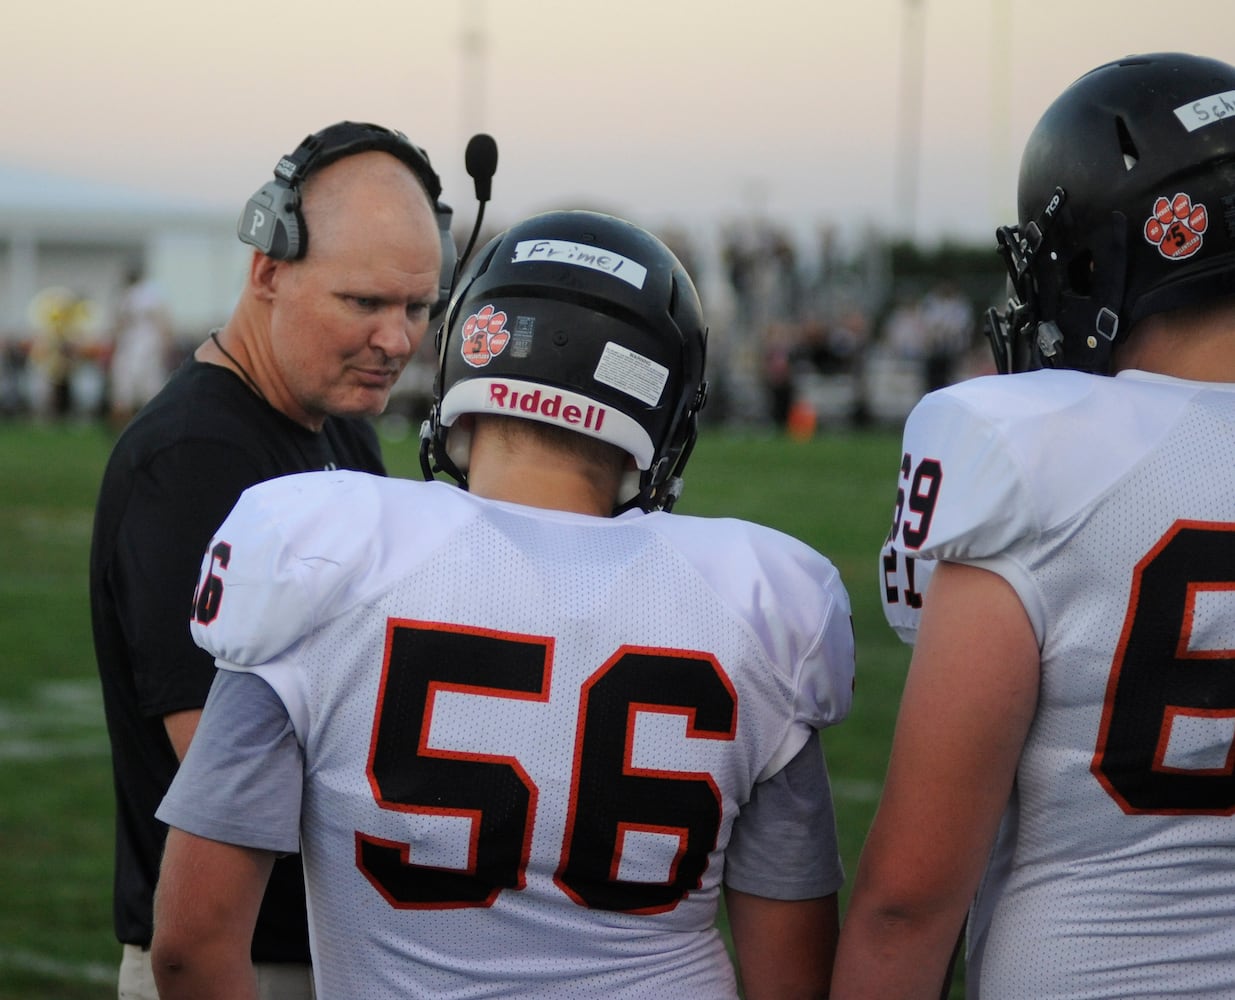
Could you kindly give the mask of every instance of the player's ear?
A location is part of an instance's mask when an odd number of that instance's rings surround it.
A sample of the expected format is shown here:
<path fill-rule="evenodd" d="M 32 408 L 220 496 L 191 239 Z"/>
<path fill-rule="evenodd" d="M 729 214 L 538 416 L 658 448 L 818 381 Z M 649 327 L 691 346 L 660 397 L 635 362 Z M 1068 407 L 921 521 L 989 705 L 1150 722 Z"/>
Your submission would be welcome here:
<path fill-rule="evenodd" d="M 258 299 L 264 301 L 272 300 L 275 294 L 278 275 L 284 262 L 271 257 L 259 251 L 255 251 L 252 256 L 249 272 L 249 284 Z"/>

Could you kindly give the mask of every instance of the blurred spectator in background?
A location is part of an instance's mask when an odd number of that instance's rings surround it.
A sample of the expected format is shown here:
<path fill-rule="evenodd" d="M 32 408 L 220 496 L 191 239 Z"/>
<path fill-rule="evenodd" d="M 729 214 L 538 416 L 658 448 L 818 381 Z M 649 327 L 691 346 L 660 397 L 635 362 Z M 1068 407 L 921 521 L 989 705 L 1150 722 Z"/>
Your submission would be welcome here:
<path fill-rule="evenodd" d="M 775 427 L 782 428 L 786 426 L 794 396 L 793 367 L 797 333 L 795 326 L 785 323 L 772 323 L 765 327 L 763 361 L 763 380 L 768 396 L 771 420 Z"/>
<path fill-rule="evenodd" d="M 0 416 L 14 416 L 24 411 L 23 387 L 27 360 L 26 353 L 21 344 L 15 341 L 0 344 Z"/>
<path fill-rule="evenodd" d="M 146 278 L 140 268 L 134 267 L 126 273 L 126 287 L 119 303 L 113 335 L 114 344 L 109 373 L 110 422 L 114 430 L 121 430 L 139 409 L 155 396 L 167 379 L 172 361 L 173 345 L 170 315 L 160 291 L 152 281 Z"/>
<path fill-rule="evenodd" d="M 29 352 L 30 393 L 32 409 L 36 415 L 44 418 L 59 419 L 68 416 L 73 409 L 72 384 L 74 373 L 80 359 L 92 313 L 91 303 L 82 296 L 66 287 L 49 287 L 39 293 L 30 304 L 29 315 L 34 333 Z"/>
<path fill-rule="evenodd" d="M 919 315 L 923 340 L 924 388 L 927 392 L 947 386 L 958 380 L 958 365 L 971 346 L 974 324 L 973 306 L 953 282 L 942 282 L 923 297 Z"/>
<path fill-rule="evenodd" d="M 924 350 L 924 335 L 921 304 L 917 299 L 902 293 L 898 295 L 895 303 L 884 320 L 881 332 L 881 338 L 890 352 L 898 358 L 918 358 Z"/>

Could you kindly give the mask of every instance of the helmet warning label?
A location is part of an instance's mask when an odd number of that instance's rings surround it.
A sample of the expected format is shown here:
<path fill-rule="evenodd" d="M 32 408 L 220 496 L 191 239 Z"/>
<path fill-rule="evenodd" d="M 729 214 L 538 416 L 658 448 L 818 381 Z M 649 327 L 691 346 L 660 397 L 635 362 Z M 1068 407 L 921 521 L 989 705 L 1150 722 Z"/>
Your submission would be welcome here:
<path fill-rule="evenodd" d="M 595 380 L 625 393 L 650 406 L 655 406 L 659 402 L 669 375 L 669 369 L 648 358 L 610 341 L 605 347 L 593 376 Z"/>

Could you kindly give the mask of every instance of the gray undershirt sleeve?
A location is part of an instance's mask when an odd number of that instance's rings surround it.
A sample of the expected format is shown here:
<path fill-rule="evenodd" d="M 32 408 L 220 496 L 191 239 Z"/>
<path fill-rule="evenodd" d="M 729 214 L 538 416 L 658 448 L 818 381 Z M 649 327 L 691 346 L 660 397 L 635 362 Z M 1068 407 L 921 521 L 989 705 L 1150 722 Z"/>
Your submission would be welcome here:
<path fill-rule="evenodd" d="M 735 821 L 727 851 L 724 884 L 736 890 L 761 897 L 784 900 L 810 899 L 835 893 L 844 883 L 844 874 L 839 852 L 830 783 L 820 741 L 817 737 L 809 739 L 798 754 L 778 773 L 754 786 L 751 798 Z"/>
<path fill-rule="evenodd" d="M 303 756 L 284 705 L 272 688 L 256 674 L 218 669 L 190 748 L 155 816 L 171 826 L 211 840 L 284 854 L 298 852 Z"/>

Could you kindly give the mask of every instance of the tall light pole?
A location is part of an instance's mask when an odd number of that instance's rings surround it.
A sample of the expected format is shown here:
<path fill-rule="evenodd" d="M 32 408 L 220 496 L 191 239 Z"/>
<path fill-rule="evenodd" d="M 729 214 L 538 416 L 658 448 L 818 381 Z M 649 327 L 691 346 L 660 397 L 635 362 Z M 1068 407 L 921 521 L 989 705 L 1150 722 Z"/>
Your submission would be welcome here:
<path fill-rule="evenodd" d="M 486 0 L 465 0 L 463 6 L 463 28 L 460 36 L 462 81 L 460 89 L 461 99 L 461 109 L 460 120 L 466 136 L 485 130 L 488 61 L 487 52 Z"/>
<path fill-rule="evenodd" d="M 901 43 L 900 92 L 897 135 L 896 170 L 896 205 L 900 235 L 911 241 L 916 238 L 918 205 L 925 36 L 924 0 L 904 0 Z"/>
<path fill-rule="evenodd" d="M 1010 155 L 1012 55 L 1012 0 L 994 0 L 992 7 L 993 24 L 991 78 L 991 185 L 989 203 L 993 226 L 1007 224 L 1015 219 L 1016 205 L 1015 198 L 1009 198 L 1017 183 Z"/>

